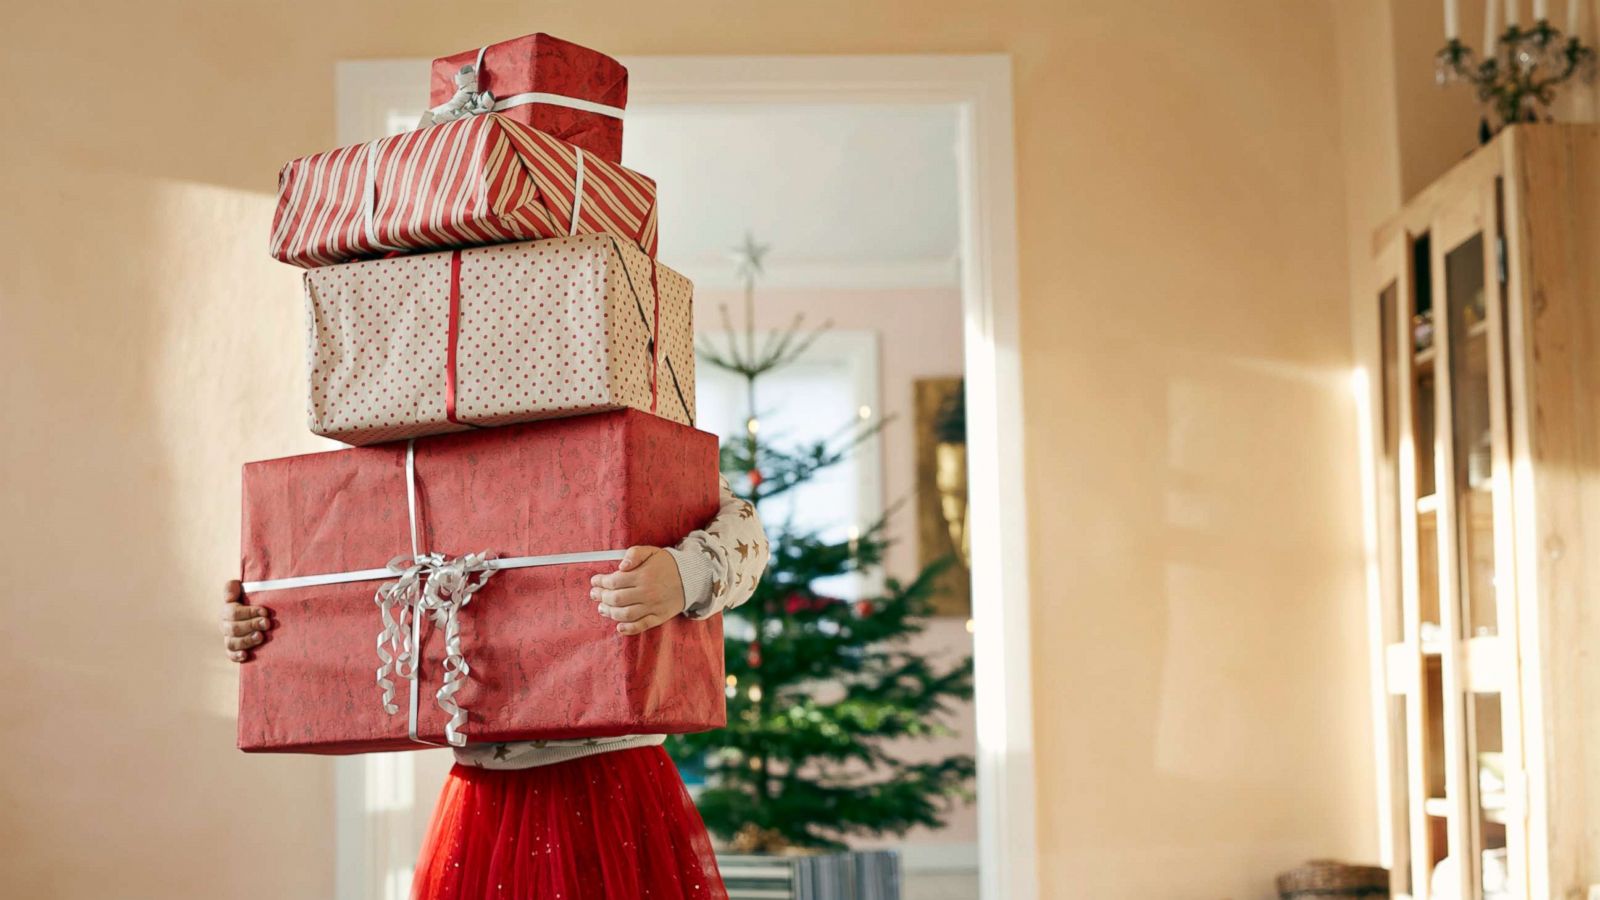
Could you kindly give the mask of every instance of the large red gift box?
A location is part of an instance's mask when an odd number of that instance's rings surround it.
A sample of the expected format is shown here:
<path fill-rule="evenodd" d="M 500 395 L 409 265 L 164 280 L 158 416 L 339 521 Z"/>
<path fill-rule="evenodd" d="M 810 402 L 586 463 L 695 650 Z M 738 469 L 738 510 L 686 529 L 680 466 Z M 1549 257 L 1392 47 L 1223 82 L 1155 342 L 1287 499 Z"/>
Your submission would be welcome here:
<path fill-rule="evenodd" d="M 241 668 L 238 746 L 249 751 L 354 753 L 445 745 L 451 717 L 438 693 L 447 680 L 447 626 L 428 613 L 419 619 L 420 668 L 415 681 L 391 670 L 393 713 L 385 711 L 378 648 L 385 612 L 374 601 L 380 586 L 397 582 L 384 564 L 405 571 L 419 555 L 445 567 L 486 550 L 508 562 L 533 565 L 496 570 L 455 614 L 460 656 L 468 672 L 452 700 L 465 712 L 460 730 L 468 742 L 588 738 L 643 733 L 680 733 L 721 727 L 725 722 L 722 633 L 719 617 L 696 621 L 678 617 L 640 636 L 620 636 L 589 597 L 591 575 L 614 570 L 621 550 L 633 545 L 671 546 L 712 519 L 718 507 L 716 437 L 636 410 L 621 411 L 252 463 L 245 465 L 242 564 L 247 603 L 270 608 L 275 623 L 269 638 Z M 366 578 L 343 583 L 296 586 L 299 580 L 332 573 Z M 390 640 L 408 634 L 401 604 Z M 606 557 L 598 562 L 561 562 L 564 554 Z M 408 469 L 414 465 L 415 502 L 408 501 Z"/>
<path fill-rule="evenodd" d="M 433 114 L 454 114 L 458 107 L 487 108 L 595 154 L 609 162 L 621 163 L 624 111 L 627 100 L 628 76 L 626 68 L 609 56 L 541 32 L 436 59 L 431 68 L 429 105 Z"/>
<path fill-rule="evenodd" d="M 471 116 L 385 138 L 293 160 L 282 168 L 270 247 L 275 259 L 308 268 L 363 258 L 591 233 L 608 233 L 636 244 L 654 258 L 657 244 L 656 186 L 651 179 L 497 113 Z"/>

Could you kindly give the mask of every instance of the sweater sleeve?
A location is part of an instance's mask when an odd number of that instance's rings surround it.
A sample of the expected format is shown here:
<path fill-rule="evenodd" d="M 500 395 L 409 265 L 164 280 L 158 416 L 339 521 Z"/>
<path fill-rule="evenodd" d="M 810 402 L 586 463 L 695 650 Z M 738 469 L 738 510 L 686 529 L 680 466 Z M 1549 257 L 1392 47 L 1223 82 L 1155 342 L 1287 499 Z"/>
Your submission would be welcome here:
<path fill-rule="evenodd" d="M 726 478 L 719 478 L 720 508 L 716 516 L 704 529 L 693 531 L 676 546 L 667 550 L 677 563 L 685 594 L 685 616 L 692 619 L 702 619 L 746 602 L 753 594 L 767 565 L 769 546 L 760 518 L 753 505 L 733 494 Z"/>

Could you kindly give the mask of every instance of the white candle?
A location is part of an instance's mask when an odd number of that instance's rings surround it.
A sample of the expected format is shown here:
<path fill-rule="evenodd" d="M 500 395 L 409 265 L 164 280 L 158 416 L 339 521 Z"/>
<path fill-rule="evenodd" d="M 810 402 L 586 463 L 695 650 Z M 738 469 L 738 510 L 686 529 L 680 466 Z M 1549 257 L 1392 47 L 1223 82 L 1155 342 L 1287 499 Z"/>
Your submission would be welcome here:
<path fill-rule="evenodd" d="M 1566 30 L 1569 35 L 1575 37 L 1579 34 L 1579 20 L 1581 12 L 1581 6 L 1579 0 L 1568 0 L 1566 23 Z"/>
<path fill-rule="evenodd" d="M 1536 23 L 1548 20 L 1548 0 L 1533 0 L 1533 19 Z"/>
<path fill-rule="evenodd" d="M 1507 29 L 1517 25 L 1519 12 L 1519 0 L 1506 0 L 1505 4 L 1505 25 Z"/>
<path fill-rule="evenodd" d="M 1458 0 L 1444 0 L 1444 12 L 1445 30 L 1447 41 L 1456 41 L 1459 37 L 1459 31 Z"/>
<path fill-rule="evenodd" d="M 1492 58 L 1496 52 L 1498 29 L 1497 17 L 1498 5 L 1497 0 L 1486 0 L 1485 7 L 1485 33 L 1482 53 L 1485 58 Z"/>

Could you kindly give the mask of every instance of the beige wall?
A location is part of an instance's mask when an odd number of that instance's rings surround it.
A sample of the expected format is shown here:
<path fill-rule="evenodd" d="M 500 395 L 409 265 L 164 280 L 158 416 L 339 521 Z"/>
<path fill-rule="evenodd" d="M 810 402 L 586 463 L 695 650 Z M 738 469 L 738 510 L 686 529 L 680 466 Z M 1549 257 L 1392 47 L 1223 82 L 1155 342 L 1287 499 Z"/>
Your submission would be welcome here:
<path fill-rule="evenodd" d="M 302 432 L 296 275 L 264 259 L 274 173 L 283 160 L 330 144 L 335 59 L 428 55 L 539 28 L 624 54 L 1009 51 L 1015 58 L 1026 446 L 1031 537 L 1041 873 L 1047 897 L 1269 897 L 1271 873 L 1310 855 L 1374 856 L 1352 418 L 1348 388 L 1347 251 L 1334 19 L 1325 3 L 821 1 L 781 6 L 717 0 L 615 5 L 487 1 L 460 8 L 415 0 L 85 3 L 68 1 L 11 8 L 0 51 L 10 125 L 0 135 L 0 348 L 6 417 L 0 428 L 0 542 L 12 559 L 0 673 L 6 684 L 1 864 L 13 889 L 34 897 L 317 897 L 331 893 L 329 766 L 314 759 L 243 758 L 231 750 L 230 679 L 211 626 L 215 585 L 235 567 L 238 462 L 312 446 Z"/>

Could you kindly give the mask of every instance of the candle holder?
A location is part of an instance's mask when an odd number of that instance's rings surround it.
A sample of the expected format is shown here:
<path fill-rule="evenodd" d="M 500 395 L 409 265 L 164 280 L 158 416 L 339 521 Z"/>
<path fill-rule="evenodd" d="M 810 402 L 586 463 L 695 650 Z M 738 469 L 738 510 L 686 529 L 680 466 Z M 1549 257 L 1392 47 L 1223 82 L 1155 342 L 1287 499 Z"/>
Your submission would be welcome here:
<path fill-rule="evenodd" d="M 1540 121 L 1554 99 L 1557 87 L 1575 77 L 1591 83 L 1595 77 L 1596 51 L 1575 35 L 1566 35 L 1543 18 L 1529 28 L 1511 23 L 1500 37 L 1494 51 L 1483 57 L 1456 38 L 1451 38 L 1435 57 L 1436 80 L 1440 86 L 1463 82 L 1474 86 L 1479 100 L 1499 119 L 1492 129 L 1487 115 L 1482 126 L 1484 140 L 1506 125 Z"/>

